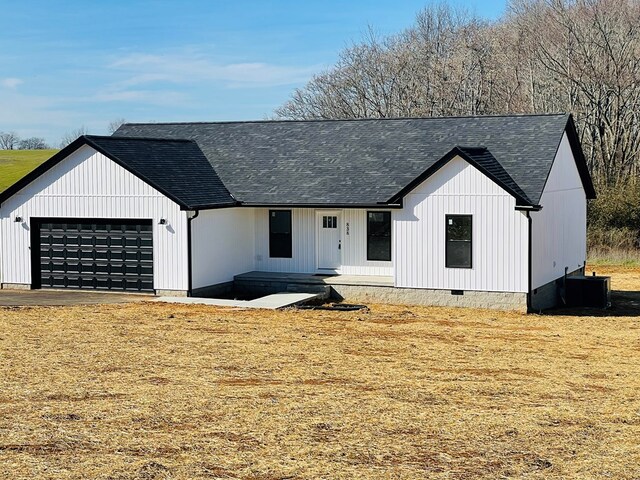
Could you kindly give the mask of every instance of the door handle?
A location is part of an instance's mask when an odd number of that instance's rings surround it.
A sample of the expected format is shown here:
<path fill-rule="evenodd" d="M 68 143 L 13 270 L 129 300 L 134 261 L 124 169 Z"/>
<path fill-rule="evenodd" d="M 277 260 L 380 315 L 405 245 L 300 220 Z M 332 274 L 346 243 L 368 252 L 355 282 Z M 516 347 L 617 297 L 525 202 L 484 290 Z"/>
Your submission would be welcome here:
<path fill-rule="evenodd" d="M 341 240 L 339 240 L 338 249 L 341 250 Z"/>

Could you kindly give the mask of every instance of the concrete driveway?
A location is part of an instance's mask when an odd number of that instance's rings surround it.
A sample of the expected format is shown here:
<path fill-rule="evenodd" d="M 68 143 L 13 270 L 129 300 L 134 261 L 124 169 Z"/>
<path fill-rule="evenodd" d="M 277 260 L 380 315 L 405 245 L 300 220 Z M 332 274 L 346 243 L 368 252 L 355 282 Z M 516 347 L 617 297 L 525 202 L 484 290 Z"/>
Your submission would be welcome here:
<path fill-rule="evenodd" d="M 80 291 L 56 290 L 48 290 L 0 290 L 0 307 L 5 306 L 65 306 L 95 304 L 115 304 L 137 302 L 154 299 L 154 295 L 112 293 L 108 292 Z"/>

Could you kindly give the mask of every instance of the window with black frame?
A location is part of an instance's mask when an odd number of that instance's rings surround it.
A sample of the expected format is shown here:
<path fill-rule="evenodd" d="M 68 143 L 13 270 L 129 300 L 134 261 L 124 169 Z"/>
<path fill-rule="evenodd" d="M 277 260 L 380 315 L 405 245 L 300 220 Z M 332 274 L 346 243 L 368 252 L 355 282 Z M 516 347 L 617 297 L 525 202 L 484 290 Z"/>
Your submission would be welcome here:
<path fill-rule="evenodd" d="M 446 268 L 472 268 L 472 215 L 446 215 L 446 244 L 445 248 Z"/>
<path fill-rule="evenodd" d="M 367 214 L 367 261 L 391 261 L 391 212 L 385 211 L 369 211 Z"/>
<path fill-rule="evenodd" d="M 292 258 L 292 231 L 291 210 L 269 210 L 269 256 L 272 258 Z"/>

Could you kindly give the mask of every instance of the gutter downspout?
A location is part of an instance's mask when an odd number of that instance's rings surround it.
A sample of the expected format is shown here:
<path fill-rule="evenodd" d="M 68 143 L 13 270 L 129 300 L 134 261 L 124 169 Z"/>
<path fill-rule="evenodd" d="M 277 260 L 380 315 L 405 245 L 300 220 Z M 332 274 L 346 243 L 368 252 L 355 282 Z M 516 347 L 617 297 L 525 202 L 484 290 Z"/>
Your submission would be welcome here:
<path fill-rule="evenodd" d="M 527 313 L 532 312 L 532 273 L 532 218 L 529 210 L 525 210 L 528 222 L 528 281 L 527 304 Z"/>
<path fill-rule="evenodd" d="M 193 284 L 192 271 L 192 221 L 198 217 L 200 211 L 195 209 L 195 213 L 192 217 L 187 214 L 187 225 L 188 259 L 188 287 L 187 296 L 190 297 L 192 296 L 192 289 Z"/>

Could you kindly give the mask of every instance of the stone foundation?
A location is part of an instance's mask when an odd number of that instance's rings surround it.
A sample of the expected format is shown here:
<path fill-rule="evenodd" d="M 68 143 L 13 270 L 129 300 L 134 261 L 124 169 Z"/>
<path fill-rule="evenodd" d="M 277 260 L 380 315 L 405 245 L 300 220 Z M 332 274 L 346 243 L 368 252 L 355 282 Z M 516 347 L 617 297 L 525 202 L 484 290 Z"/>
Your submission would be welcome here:
<path fill-rule="evenodd" d="M 158 296 L 179 297 L 187 297 L 188 295 L 188 291 L 184 290 L 155 290 L 155 295 Z"/>
<path fill-rule="evenodd" d="M 30 284 L 10 283 L 2 283 L 1 286 L 2 289 L 13 290 L 31 290 L 31 286 Z"/>
<path fill-rule="evenodd" d="M 441 290 L 431 289 L 403 288 L 377 285 L 314 284 L 279 281 L 234 281 L 193 289 L 192 296 L 214 298 L 219 295 L 223 295 L 235 290 L 242 292 L 266 295 L 279 292 L 301 292 L 322 294 L 325 299 L 343 300 L 354 303 L 380 303 L 414 305 L 454 307 L 482 308 L 502 310 L 512 310 L 525 312 L 527 308 L 527 299 L 525 293 L 506 292 L 464 291 Z M 532 299 L 535 299 L 534 311 L 557 305 L 558 295 L 558 287 L 555 281 L 537 289 L 538 294 L 532 294 Z M 185 290 L 155 290 L 156 296 L 187 297 L 189 293 Z M 3 283 L 1 289 L 30 290 L 31 286 L 26 284 Z"/>
<path fill-rule="evenodd" d="M 456 307 L 481 308 L 527 312 L 527 293 L 507 292 L 461 291 L 453 291 L 458 294 L 452 294 L 452 290 L 421 289 L 374 286 L 334 285 L 332 287 L 332 297 L 355 303 L 381 303 L 414 305 Z"/>

